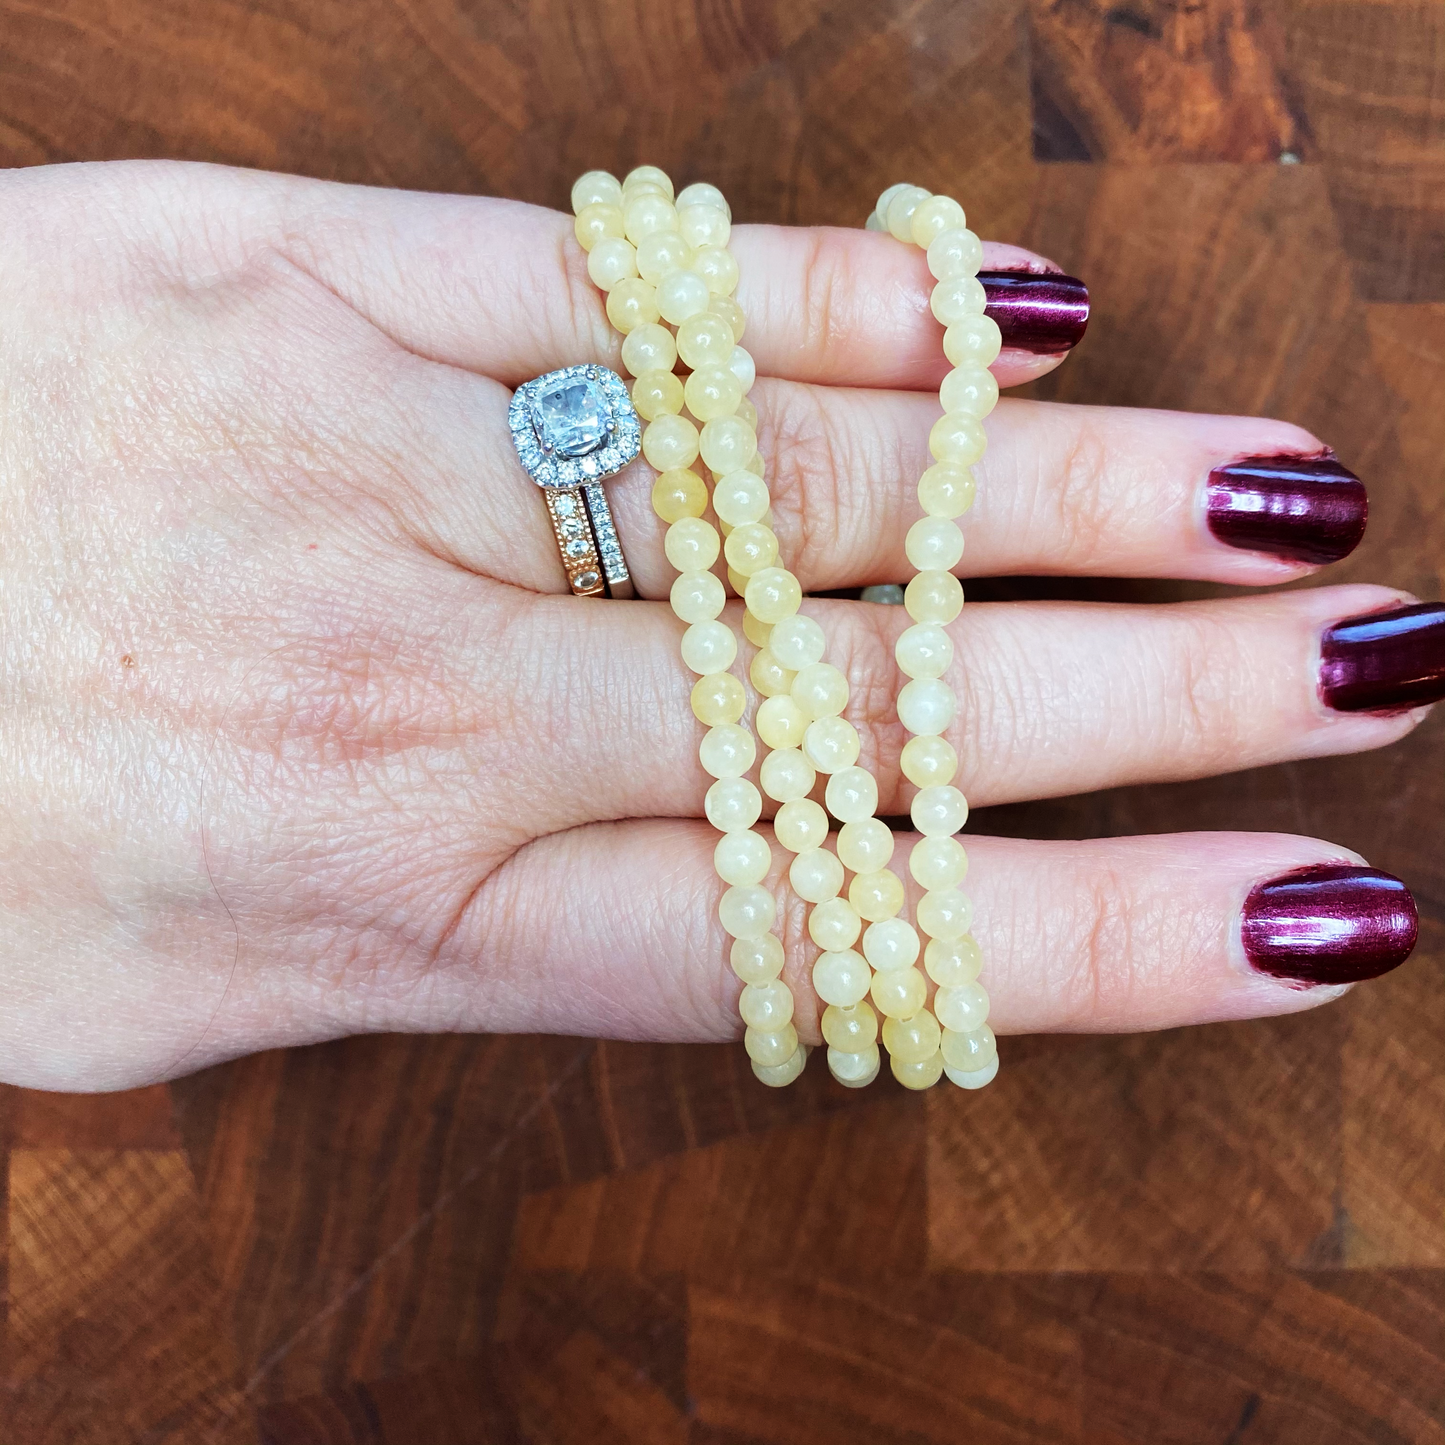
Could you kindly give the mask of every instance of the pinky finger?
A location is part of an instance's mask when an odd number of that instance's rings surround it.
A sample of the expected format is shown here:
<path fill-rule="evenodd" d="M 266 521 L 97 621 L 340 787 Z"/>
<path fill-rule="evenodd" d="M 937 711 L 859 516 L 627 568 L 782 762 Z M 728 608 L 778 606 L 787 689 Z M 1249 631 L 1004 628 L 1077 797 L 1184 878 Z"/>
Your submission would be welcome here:
<path fill-rule="evenodd" d="M 1200 833 L 1072 842 L 1042 842 L 963 836 L 971 862 L 964 889 L 973 898 L 992 1028 L 999 1034 L 1054 1031 L 1130 1032 L 1299 1011 L 1338 998 L 1351 983 L 1394 969 L 1410 954 L 1418 930 L 1415 904 L 1404 884 L 1330 843 L 1286 834 Z M 534 1032 L 655 1040 L 718 1040 L 739 1036 L 739 981 L 728 968 L 729 941 L 717 918 L 721 885 L 711 862 L 717 834 L 700 820 L 659 820 L 594 824 L 533 842 L 486 880 L 450 935 L 446 956 L 390 1024 L 396 1028 Z M 772 877 L 799 1038 L 817 1044 L 821 1006 L 810 983 L 818 949 L 807 936 L 803 904 L 786 884 L 787 852 L 775 845 Z M 903 875 L 913 835 L 899 835 L 892 867 Z"/>

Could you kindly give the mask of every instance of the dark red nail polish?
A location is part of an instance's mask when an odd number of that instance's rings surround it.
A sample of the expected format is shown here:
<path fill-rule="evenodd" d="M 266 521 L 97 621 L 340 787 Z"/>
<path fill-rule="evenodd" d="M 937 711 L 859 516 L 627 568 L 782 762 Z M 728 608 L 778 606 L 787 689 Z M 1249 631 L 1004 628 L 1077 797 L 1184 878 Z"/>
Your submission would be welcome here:
<path fill-rule="evenodd" d="M 1210 474 L 1207 495 L 1207 520 L 1211 533 L 1231 547 L 1267 553 L 1294 561 L 1322 564 L 1340 560 L 1356 547 L 1364 534 L 1368 509 L 1367 492 L 1359 479 L 1328 453 L 1320 456 L 1249 456 L 1215 468 Z"/>
<path fill-rule="evenodd" d="M 1445 696 L 1445 604 L 1421 603 L 1351 618 L 1331 626 L 1323 635 L 1319 686 L 1321 698 L 1332 709 L 1345 712 L 1400 710 L 1433 703 Z"/>
<path fill-rule="evenodd" d="M 1083 337 L 1089 317 L 1089 294 L 1084 282 L 1061 273 L 1036 273 L 1001 271 L 979 271 L 978 276 L 987 296 L 985 313 L 996 321 L 1001 330 L 1004 347 L 1021 349 L 1038 354 L 1060 354 L 1068 351 Z"/>
<path fill-rule="evenodd" d="M 1252 967 L 1279 979 L 1307 985 L 1340 984 L 1376 977 L 1400 965 L 1414 949 L 1418 933 L 1418 913 L 1414 898 L 1401 880 L 1383 872 L 1351 865 L 1316 865 L 1300 869 L 1254 887 L 1243 909 L 1243 944 Z"/>

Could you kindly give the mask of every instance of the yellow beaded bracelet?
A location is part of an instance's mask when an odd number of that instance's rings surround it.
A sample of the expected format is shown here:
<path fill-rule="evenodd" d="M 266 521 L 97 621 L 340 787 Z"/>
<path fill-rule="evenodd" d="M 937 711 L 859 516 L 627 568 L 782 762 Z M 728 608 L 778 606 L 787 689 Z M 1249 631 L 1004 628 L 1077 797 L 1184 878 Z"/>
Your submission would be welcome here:
<path fill-rule="evenodd" d="M 953 783 L 959 760 L 943 734 L 956 714 L 956 697 L 942 676 L 952 661 L 953 644 L 944 627 L 961 612 L 964 591 L 951 570 L 961 558 L 965 540 L 956 519 L 972 505 L 976 485 L 969 467 L 983 455 L 987 443 L 982 422 L 997 402 L 998 386 L 988 368 L 999 352 L 1002 338 L 995 322 L 984 314 L 986 295 L 977 277 L 983 249 L 956 200 L 902 183 L 885 189 L 867 226 L 924 248 L 935 283 L 931 298 L 932 313 L 945 327 L 944 352 L 954 367 L 939 387 L 944 416 L 932 427 L 928 445 L 935 460 L 918 482 L 918 496 L 924 515 L 906 534 L 906 556 L 917 571 L 905 590 L 904 604 L 913 622 L 898 638 L 894 654 L 901 672 L 910 679 L 898 694 L 898 716 L 911 737 L 901 755 L 902 772 L 918 789 L 911 808 L 912 822 L 921 835 L 908 860 L 912 876 L 926 891 L 917 908 L 917 924 L 928 937 L 923 966 L 937 987 L 932 1007 L 941 1030 L 934 1059 L 914 1065 L 920 1072 L 941 1070 L 961 1088 L 981 1088 L 997 1075 L 996 1038 L 987 1023 L 989 997 L 978 981 L 982 955 L 971 933 L 972 903 L 958 888 L 967 873 L 967 856 L 955 836 L 967 820 L 967 801 Z"/>
<path fill-rule="evenodd" d="M 741 480 L 725 492 L 737 505 L 716 510 L 735 519 L 726 543 L 729 564 L 761 571 L 777 556 L 756 454 L 755 411 L 744 397 L 756 374 L 750 357 L 737 343 L 745 321 L 732 297 L 738 269 L 726 247 L 732 218 L 717 188 L 694 184 L 675 196 L 671 180 L 656 167 L 639 167 L 620 183 L 607 172 L 588 172 L 572 188 L 576 236 L 588 253 L 588 274 L 607 294 L 607 315 L 623 337 L 622 363 L 633 376 L 632 402 L 645 423 L 642 452 L 659 473 L 653 489 L 654 511 L 668 524 L 664 552 L 679 574 L 671 589 L 672 610 L 688 626 L 680 644 L 685 664 L 699 676 L 691 695 L 693 714 L 709 728 L 698 748 L 703 767 L 715 780 L 704 799 L 705 814 L 722 834 L 713 858 L 726 889 L 719 904 L 719 918 L 732 938 L 731 964 L 744 984 L 739 1004 L 753 1071 L 766 1085 L 783 1086 L 799 1077 L 807 1057 L 792 1022 L 794 999 L 781 977 L 785 953 L 773 929 L 777 903 L 763 882 L 771 868 L 771 848 L 753 826 L 761 814 L 762 796 L 745 775 L 756 761 L 755 737 L 741 721 L 747 700 L 741 682 L 728 671 L 737 655 L 737 638 L 720 617 L 726 599 L 723 584 L 711 571 L 722 547 L 718 530 L 703 518 L 709 491 L 693 465 L 700 456 L 714 474 Z M 691 369 L 685 385 L 673 371 L 679 356 Z"/>

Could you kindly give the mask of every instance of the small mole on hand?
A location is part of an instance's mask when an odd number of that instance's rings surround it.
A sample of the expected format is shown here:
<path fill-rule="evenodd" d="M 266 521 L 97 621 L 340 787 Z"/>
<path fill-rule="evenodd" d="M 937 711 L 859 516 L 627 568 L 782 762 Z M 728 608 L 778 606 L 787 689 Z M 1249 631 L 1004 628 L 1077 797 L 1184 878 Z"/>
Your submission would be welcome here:
<path fill-rule="evenodd" d="M 133 668 L 135 664 L 133 657 L 129 654 L 124 654 L 121 659 L 122 666 L 128 668 Z"/>
<path fill-rule="evenodd" d="M 307 545 L 307 550 L 316 550 L 319 544 L 313 543 Z"/>

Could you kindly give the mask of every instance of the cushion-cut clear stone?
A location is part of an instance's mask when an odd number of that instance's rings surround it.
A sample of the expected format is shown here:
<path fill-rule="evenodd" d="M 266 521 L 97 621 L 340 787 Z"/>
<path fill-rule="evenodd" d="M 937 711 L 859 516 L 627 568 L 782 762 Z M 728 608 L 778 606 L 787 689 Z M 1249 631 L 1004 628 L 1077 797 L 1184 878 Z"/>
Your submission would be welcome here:
<path fill-rule="evenodd" d="M 602 388 L 594 381 L 581 376 L 559 381 L 533 398 L 531 409 L 533 426 L 542 445 L 559 457 L 578 457 L 594 450 L 606 441 L 611 417 Z"/>

